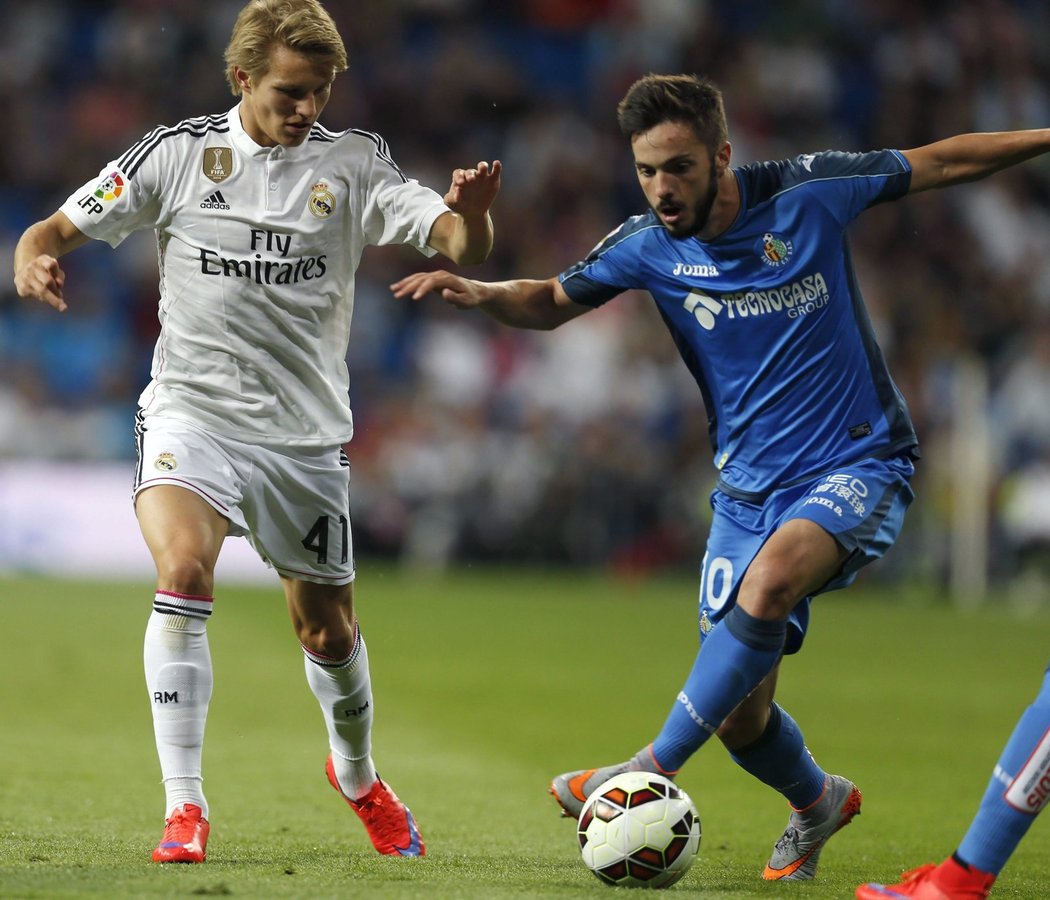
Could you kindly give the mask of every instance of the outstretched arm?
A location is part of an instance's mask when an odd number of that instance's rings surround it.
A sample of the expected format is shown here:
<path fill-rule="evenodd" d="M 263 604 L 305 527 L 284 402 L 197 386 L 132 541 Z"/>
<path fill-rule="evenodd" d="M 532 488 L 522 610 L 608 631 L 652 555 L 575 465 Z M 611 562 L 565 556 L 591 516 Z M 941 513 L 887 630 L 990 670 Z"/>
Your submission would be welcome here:
<path fill-rule="evenodd" d="M 590 307 L 574 303 L 567 295 L 558 279 L 536 280 L 522 279 L 492 283 L 466 279 L 445 271 L 414 273 L 390 285 L 395 297 L 419 300 L 432 291 L 439 293 L 448 303 L 462 309 L 478 308 L 499 322 L 519 328 L 542 330 L 550 330 L 590 310 Z"/>
<path fill-rule="evenodd" d="M 498 160 L 491 164 L 481 161 L 472 169 L 454 169 L 451 185 L 444 199 L 450 211 L 439 216 L 432 227 L 428 240 L 430 246 L 457 264 L 473 264 L 482 262 L 489 256 L 493 243 L 493 227 L 489 210 L 500 188 L 501 164 Z"/>
<path fill-rule="evenodd" d="M 14 282 L 18 296 L 43 301 L 63 313 L 67 308 L 64 298 L 64 283 L 65 275 L 58 262 L 58 257 L 86 243 L 90 239 L 74 225 L 64 213 L 57 211 L 47 219 L 34 224 L 25 231 L 16 246 L 14 254 Z"/>
<path fill-rule="evenodd" d="M 1035 129 L 1020 131 L 962 134 L 902 153 L 912 167 L 910 193 L 977 180 L 1003 169 L 1050 151 L 1050 129 Z"/>

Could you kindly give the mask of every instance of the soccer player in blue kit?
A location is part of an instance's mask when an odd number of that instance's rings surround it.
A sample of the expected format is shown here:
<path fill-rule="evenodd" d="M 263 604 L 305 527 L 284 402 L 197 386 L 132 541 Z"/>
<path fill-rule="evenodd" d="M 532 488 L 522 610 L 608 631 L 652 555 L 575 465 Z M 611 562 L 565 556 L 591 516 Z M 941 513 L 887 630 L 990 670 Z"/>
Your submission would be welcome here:
<path fill-rule="evenodd" d="M 619 771 L 641 768 L 673 776 L 710 737 L 717 735 L 741 767 L 782 794 L 791 806 L 790 818 L 762 875 L 769 880 L 813 879 L 823 844 L 860 811 L 861 793 L 849 779 L 824 772 L 805 747 L 800 727 L 773 699 L 781 658 L 801 649 L 814 595 L 849 585 L 861 567 L 882 556 L 895 540 L 913 495 L 909 483 L 919 450 L 906 404 L 888 372 L 863 304 L 846 243 L 846 227 L 863 209 L 914 192 L 970 181 L 1050 150 L 1050 130 L 958 136 L 910 151 L 824 152 L 733 168 L 721 92 L 709 81 L 686 75 L 648 75 L 632 85 L 617 109 L 621 130 L 630 140 L 638 179 L 651 209 L 622 223 L 583 260 L 552 279 L 482 283 L 443 271 L 415 273 L 391 285 L 395 296 L 420 299 L 433 290 L 457 308 L 479 308 L 505 325 L 553 329 L 631 289 L 648 290 L 703 395 L 719 478 L 711 499 L 714 514 L 701 571 L 699 614 L 700 650 L 659 735 L 625 763 L 558 775 L 550 788 L 566 814 L 576 817 L 590 791 Z"/>

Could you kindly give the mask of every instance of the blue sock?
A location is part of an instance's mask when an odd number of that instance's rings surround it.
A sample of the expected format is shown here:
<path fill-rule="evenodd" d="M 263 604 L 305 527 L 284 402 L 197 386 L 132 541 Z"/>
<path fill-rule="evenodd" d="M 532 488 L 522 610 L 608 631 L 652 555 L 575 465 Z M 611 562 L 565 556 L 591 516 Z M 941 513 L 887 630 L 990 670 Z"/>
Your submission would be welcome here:
<path fill-rule="evenodd" d="M 780 658 L 786 638 L 786 620 L 770 622 L 752 616 L 735 605 L 704 642 L 687 679 L 660 733 L 653 742 L 652 753 L 659 766 L 666 771 L 678 771 L 690 756 L 713 735 L 724 720 L 772 670 Z"/>
<path fill-rule="evenodd" d="M 1000 757 L 976 815 L 956 853 L 962 861 L 985 872 L 998 875 L 1042 808 L 1046 805 L 1050 796 L 1050 669 L 1048 669 L 1038 696 L 1022 715 Z"/>
<path fill-rule="evenodd" d="M 731 757 L 741 768 L 782 794 L 795 809 L 804 809 L 818 800 L 824 788 L 826 773 L 817 764 L 805 746 L 802 734 L 793 718 L 776 703 L 771 706 L 771 718 L 762 735 L 750 745 L 730 752 Z"/>

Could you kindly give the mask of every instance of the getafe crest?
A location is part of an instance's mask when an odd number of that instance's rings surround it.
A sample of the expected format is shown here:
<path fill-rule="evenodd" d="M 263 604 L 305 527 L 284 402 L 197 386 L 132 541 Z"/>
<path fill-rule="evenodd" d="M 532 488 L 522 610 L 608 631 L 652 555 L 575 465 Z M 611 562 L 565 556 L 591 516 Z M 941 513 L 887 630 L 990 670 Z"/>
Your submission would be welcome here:
<path fill-rule="evenodd" d="M 774 268 L 778 268 L 784 265 L 793 253 L 793 246 L 790 240 L 780 235 L 768 231 L 762 237 L 760 248 L 763 263 Z"/>
<path fill-rule="evenodd" d="M 335 211 L 336 200 L 327 183 L 318 181 L 312 188 L 308 203 L 308 208 L 313 215 L 319 218 L 327 218 Z"/>
<path fill-rule="evenodd" d="M 228 178 L 233 172 L 233 155 L 231 147 L 207 147 L 204 151 L 202 162 L 203 174 L 213 182 L 218 183 Z"/>

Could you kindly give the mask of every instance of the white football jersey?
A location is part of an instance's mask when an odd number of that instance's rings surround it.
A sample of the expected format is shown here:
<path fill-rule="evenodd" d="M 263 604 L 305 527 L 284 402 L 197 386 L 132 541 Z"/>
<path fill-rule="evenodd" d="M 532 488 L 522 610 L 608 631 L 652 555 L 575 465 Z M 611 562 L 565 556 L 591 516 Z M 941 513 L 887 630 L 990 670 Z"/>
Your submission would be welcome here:
<path fill-rule="evenodd" d="M 191 421 L 200 427 L 247 442 L 308 446 L 334 446 L 350 439 L 353 428 L 348 396 L 349 377 L 345 360 L 353 308 L 355 272 L 365 245 L 403 243 L 433 255 L 426 242 L 436 218 L 448 210 L 439 194 L 405 177 L 390 157 L 386 143 L 378 135 L 354 129 L 336 134 L 316 124 L 300 147 L 260 147 L 245 133 L 236 107 L 226 114 L 197 118 L 152 131 L 67 200 L 60 208 L 83 233 L 117 247 L 135 229 L 155 229 L 158 241 L 161 333 L 154 352 L 151 381 L 138 400 L 145 411 Z"/>

